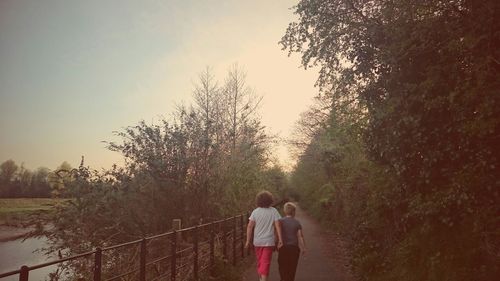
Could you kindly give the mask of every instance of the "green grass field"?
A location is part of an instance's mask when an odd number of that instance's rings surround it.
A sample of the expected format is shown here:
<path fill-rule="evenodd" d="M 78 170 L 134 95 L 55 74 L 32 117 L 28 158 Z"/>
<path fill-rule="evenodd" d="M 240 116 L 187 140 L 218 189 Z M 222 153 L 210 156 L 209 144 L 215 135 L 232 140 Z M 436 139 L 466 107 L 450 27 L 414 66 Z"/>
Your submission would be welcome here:
<path fill-rule="evenodd" d="M 5 224 L 9 224 L 9 225 L 18 223 L 23 220 L 26 216 L 32 213 L 42 210 L 49 210 L 53 204 L 65 199 L 38 198 L 0 198 L 0 225 Z"/>

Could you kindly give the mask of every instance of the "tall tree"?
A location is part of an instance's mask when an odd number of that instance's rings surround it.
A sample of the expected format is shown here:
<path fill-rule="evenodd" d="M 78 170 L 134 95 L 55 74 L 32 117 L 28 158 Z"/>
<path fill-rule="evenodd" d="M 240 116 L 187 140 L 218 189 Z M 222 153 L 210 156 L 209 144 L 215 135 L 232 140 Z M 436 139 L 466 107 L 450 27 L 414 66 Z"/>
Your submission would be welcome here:
<path fill-rule="evenodd" d="M 14 161 L 10 159 L 4 162 L 0 166 L 0 195 L 3 197 L 17 197 L 19 190 L 16 189 L 16 175 L 18 171 L 19 167 L 17 165 Z"/>
<path fill-rule="evenodd" d="M 41 198 L 51 197 L 51 188 L 48 181 L 48 177 L 51 170 L 45 167 L 39 167 L 34 171 L 32 181 L 31 191 L 33 195 L 33 197 L 43 197 Z"/>
<path fill-rule="evenodd" d="M 232 152 L 235 151 L 238 138 L 242 132 L 237 129 L 242 129 L 252 121 L 251 118 L 255 113 L 260 104 L 262 97 L 257 97 L 251 88 L 246 85 L 246 74 L 244 70 L 235 63 L 229 70 L 225 82 L 224 89 L 225 99 L 229 104 L 229 111 L 227 111 L 229 119 L 230 130 L 230 134 L 232 141 Z"/>
<path fill-rule="evenodd" d="M 14 161 L 10 159 L 4 162 L 0 165 L 0 179 L 5 182 L 9 182 L 13 180 L 14 180 L 15 175 L 17 172 L 19 167 L 17 165 Z"/>

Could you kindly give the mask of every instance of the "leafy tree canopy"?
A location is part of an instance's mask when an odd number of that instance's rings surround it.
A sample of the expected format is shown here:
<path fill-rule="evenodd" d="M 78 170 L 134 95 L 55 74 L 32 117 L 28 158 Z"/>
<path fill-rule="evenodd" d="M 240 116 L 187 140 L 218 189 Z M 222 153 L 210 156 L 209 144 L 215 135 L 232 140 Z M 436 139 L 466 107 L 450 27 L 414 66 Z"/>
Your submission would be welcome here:
<path fill-rule="evenodd" d="M 500 2 L 493 0 L 478 1 L 354 0 L 303 0 L 295 7 L 299 20 L 290 24 L 281 42 L 284 49 L 302 53 L 303 66 L 320 65 L 318 83 L 322 95 L 331 101 L 332 121 L 322 136 L 333 136 L 331 140 L 314 138 L 311 144 L 321 143 L 320 149 L 325 152 L 316 157 L 324 157 L 333 145 L 341 150 L 340 156 L 353 153 L 334 144 L 339 143 L 346 129 L 350 140 L 357 140 L 351 131 L 361 129 L 362 141 L 361 150 L 373 164 L 372 169 L 382 172 L 388 180 L 385 184 L 375 184 L 378 177 L 366 179 L 370 201 L 359 210 L 367 212 L 366 220 L 358 225 L 356 232 L 359 239 L 354 262 L 361 277 L 372 280 L 491 280 L 498 275 L 499 267 L 495 262 L 498 245 L 498 229 L 500 156 L 498 145 L 500 137 L 500 48 L 500 23 L 498 17 Z M 344 177 L 336 171 L 348 163 L 335 156 L 329 173 Z M 379 218 L 390 217 L 386 221 L 374 218 L 370 213 L 379 214 Z M 344 197 L 342 202 L 354 204 L 353 199 Z M 340 134 L 335 132 L 334 128 L 341 128 Z"/>

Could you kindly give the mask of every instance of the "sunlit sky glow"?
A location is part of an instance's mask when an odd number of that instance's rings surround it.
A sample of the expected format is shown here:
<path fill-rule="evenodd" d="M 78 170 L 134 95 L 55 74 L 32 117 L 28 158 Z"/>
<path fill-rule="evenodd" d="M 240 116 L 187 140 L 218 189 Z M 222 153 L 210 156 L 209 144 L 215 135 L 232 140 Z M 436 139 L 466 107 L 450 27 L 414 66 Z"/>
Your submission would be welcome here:
<path fill-rule="evenodd" d="M 288 57 L 278 44 L 288 25 L 295 17 L 290 9 L 297 1 L 282 0 L 236 1 L 130 1 L 126 0 L 114 1 L 90 0 L 81 1 L 51 0 L 1 0 L 0 8 L 0 163 L 10 158 L 32 169 L 42 166 L 56 168 L 62 161 L 67 161 L 74 166 L 78 165 L 81 155 L 85 156 L 86 164 L 94 168 L 108 168 L 114 163 L 120 163 L 122 158 L 118 153 L 108 151 L 102 141 L 116 140 L 112 132 L 141 121 L 153 122 L 161 116 L 168 116 L 179 103 L 190 102 L 193 85 L 199 72 L 210 65 L 221 83 L 227 70 L 233 63 L 237 63 L 247 71 L 247 81 L 257 93 L 263 96 L 261 116 L 269 131 L 283 138 L 288 138 L 301 111 L 307 110 L 318 90 L 313 86 L 318 72 L 301 68 L 299 55 Z M 292 163 L 285 146 L 281 144 L 276 150 L 276 156 L 286 167 Z"/>

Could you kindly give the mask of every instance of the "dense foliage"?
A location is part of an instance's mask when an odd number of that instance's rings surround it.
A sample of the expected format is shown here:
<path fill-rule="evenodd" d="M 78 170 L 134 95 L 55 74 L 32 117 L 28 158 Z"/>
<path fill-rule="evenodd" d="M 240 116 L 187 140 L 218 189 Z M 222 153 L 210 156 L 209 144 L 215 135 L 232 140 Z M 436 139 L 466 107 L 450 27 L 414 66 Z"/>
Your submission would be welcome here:
<path fill-rule="evenodd" d="M 500 24 L 498 17 L 500 2 L 493 0 L 478 1 L 354 0 L 303 0 L 295 7 L 300 20 L 291 24 L 281 42 L 290 52 L 301 52 L 304 66 L 320 65 L 319 83 L 323 99 L 331 105 L 326 112 L 329 116 L 312 134 L 293 175 L 293 184 L 303 190 L 304 198 L 316 208 L 322 208 L 322 213 L 352 240 L 354 269 L 361 280 L 493 280 L 500 275 L 499 259 L 500 167 L 500 50 Z"/>

